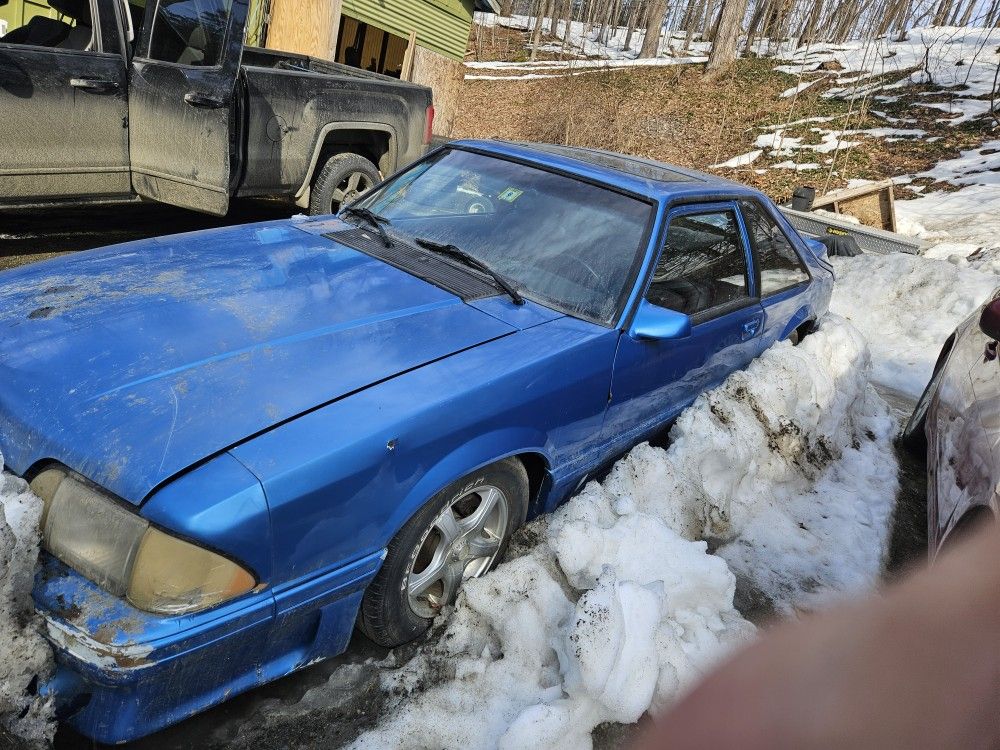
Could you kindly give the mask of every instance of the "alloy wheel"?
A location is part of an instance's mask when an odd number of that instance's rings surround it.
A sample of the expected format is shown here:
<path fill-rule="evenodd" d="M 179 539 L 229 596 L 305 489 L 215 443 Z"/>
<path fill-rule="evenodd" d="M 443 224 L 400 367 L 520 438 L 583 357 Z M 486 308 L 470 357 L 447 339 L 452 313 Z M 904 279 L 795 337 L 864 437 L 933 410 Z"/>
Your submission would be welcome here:
<path fill-rule="evenodd" d="M 331 196 L 332 200 L 331 211 L 339 206 L 351 203 L 373 187 L 375 183 L 370 176 L 362 172 L 349 172 L 333 191 Z"/>
<path fill-rule="evenodd" d="M 463 581 L 483 574 L 491 567 L 501 547 L 508 522 L 509 505 L 507 497 L 499 488 L 491 485 L 483 485 L 464 493 L 445 507 L 426 531 L 416 549 L 406 580 L 407 595 L 411 609 L 420 617 L 431 618 L 436 616 L 442 607 L 453 602 Z"/>

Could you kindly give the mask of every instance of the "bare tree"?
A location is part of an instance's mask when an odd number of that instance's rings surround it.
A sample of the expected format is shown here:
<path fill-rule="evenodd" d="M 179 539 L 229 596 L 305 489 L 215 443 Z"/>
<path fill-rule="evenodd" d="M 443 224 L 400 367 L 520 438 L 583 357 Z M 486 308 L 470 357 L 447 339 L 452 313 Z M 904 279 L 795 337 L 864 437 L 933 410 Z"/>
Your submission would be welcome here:
<path fill-rule="evenodd" d="M 633 35 L 638 21 L 640 4 L 637 0 L 630 0 L 627 24 L 627 28 L 622 47 L 623 51 L 627 51 L 630 49 Z"/>
<path fill-rule="evenodd" d="M 731 64 L 737 58 L 737 46 L 741 30 L 742 21 L 746 13 L 748 0 L 723 0 L 718 27 L 707 64 L 706 71 L 712 75 L 716 75 Z"/>
<path fill-rule="evenodd" d="M 667 6 L 667 0 L 650 0 L 645 34 L 639 57 L 646 58 L 656 57 L 658 53 L 660 44 L 660 38 Z"/>
<path fill-rule="evenodd" d="M 531 50 L 530 57 L 530 61 L 536 61 L 537 49 L 540 43 L 542 28 L 546 10 L 547 0 L 538 0 L 538 4 L 537 8 L 538 12 L 535 22 L 534 29 L 530 41 Z"/>

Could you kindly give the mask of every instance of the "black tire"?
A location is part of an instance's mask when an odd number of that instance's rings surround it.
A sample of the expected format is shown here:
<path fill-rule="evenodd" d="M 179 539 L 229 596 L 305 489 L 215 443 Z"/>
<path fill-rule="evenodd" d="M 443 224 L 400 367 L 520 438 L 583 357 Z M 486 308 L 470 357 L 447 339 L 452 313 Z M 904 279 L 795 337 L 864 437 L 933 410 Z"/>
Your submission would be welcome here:
<path fill-rule="evenodd" d="M 382 567 L 364 594 L 358 618 L 358 624 L 363 633 L 380 645 L 394 647 L 420 637 L 431 625 L 434 618 L 422 616 L 413 609 L 408 589 L 410 574 L 421 551 L 426 545 L 429 534 L 436 533 L 436 523 L 446 509 L 456 507 L 471 495 L 469 490 L 487 485 L 499 489 L 505 497 L 506 507 L 505 532 L 499 542 L 499 546 L 487 568 L 475 575 L 480 575 L 493 567 L 502 559 L 513 533 L 525 521 L 529 497 L 528 476 L 523 464 L 517 458 L 509 458 L 478 470 L 454 482 L 438 493 L 403 526 L 390 543 Z"/>
<path fill-rule="evenodd" d="M 334 213 L 338 211 L 342 203 L 351 203 L 365 192 L 381 181 L 381 176 L 376 166 L 366 158 L 355 153 L 345 152 L 328 157 L 311 189 L 309 211 L 310 215 L 318 215 Z"/>

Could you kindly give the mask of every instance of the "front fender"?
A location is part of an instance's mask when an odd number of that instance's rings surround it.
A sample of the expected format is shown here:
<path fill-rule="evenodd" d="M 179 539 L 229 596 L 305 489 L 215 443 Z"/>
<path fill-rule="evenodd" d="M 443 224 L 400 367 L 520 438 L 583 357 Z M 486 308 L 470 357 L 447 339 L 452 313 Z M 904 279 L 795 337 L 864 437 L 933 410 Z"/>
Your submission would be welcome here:
<path fill-rule="evenodd" d="M 428 469 L 395 510 L 386 527 L 391 530 L 390 538 L 437 493 L 454 481 L 483 467 L 511 456 L 526 453 L 540 454 L 544 459 L 547 470 L 552 464 L 551 449 L 546 435 L 538 430 L 527 428 L 509 428 L 484 434 L 475 438 L 444 457 Z"/>
<path fill-rule="evenodd" d="M 258 581 L 265 582 L 271 579 L 273 568 L 273 547 L 269 511 L 263 489 L 257 478 L 229 453 L 223 453 L 172 481 L 153 493 L 142 507 L 140 515 L 174 533 L 232 558 L 249 568 Z"/>

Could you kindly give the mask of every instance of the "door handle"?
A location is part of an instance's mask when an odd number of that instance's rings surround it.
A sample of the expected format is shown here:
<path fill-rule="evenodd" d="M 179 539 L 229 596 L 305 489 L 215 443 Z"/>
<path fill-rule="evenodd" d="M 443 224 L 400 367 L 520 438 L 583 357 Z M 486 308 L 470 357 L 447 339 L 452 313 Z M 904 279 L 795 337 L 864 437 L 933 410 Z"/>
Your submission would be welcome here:
<path fill-rule="evenodd" d="M 744 323 L 742 327 L 743 334 L 741 339 L 745 341 L 754 337 L 758 332 L 761 322 L 760 318 L 755 318 Z"/>
<path fill-rule="evenodd" d="M 199 92 L 190 92 L 184 95 L 184 101 L 191 106 L 202 108 L 216 109 L 224 106 L 224 100 L 212 97 Z"/>
<path fill-rule="evenodd" d="M 72 87 L 95 93 L 106 93 L 114 91 L 118 89 L 118 83 L 110 80 L 106 80 L 83 78 L 72 78 L 69 83 Z"/>

